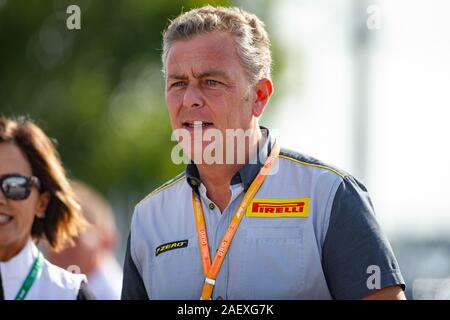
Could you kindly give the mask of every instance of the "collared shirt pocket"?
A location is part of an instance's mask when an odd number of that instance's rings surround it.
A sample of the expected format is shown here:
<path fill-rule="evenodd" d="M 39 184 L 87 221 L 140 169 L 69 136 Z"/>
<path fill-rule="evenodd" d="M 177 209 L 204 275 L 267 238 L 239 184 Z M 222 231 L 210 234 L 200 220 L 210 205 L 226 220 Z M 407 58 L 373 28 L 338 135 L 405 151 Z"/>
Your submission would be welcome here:
<path fill-rule="evenodd" d="M 236 249 L 236 270 L 230 274 L 230 289 L 230 294 L 238 299 L 295 299 L 298 294 L 304 285 L 305 279 L 305 267 L 303 243 L 303 227 L 296 226 L 294 227 L 249 227 L 244 230 L 244 242 Z"/>

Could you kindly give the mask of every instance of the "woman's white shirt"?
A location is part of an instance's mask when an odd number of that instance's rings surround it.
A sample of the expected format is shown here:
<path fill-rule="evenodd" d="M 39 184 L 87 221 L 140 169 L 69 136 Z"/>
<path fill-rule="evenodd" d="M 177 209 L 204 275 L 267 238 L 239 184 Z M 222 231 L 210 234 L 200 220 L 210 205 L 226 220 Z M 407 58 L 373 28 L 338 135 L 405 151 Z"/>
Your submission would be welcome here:
<path fill-rule="evenodd" d="M 46 260 L 40 269 L 34 282 L 24 300 L 74 300 L 77 298 L 82 281 L 87 282 L 86 276 L 82 274 L 74 274 L 52 264 Z M 24 281 L 28 275 L 39 252 L 34 242 L 30 239 L 22 250 L 15 256 L 6 262 L 0 262 L 0 269 L 2 277 L 4 296 L 5 300 L 14 300 Z"/>

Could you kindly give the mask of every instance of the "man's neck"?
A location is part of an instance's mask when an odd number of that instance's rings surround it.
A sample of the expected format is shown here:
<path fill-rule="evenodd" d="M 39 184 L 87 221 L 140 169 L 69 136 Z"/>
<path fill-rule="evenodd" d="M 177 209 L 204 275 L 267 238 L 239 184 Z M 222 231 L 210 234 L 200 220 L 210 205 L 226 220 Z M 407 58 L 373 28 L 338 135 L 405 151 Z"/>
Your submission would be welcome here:
<path fill-rule="evenodd" d="M 201 181 L 205 186 L 208 198 L 212 200 L 215 204 L 219 206 L 220 211 L 223 212 L 230 200 L 231 196 L 230 183 L 232 178 L 245 164 L 249 162 L 250 157 L 255 156 L 250 151 L 256 150 L 259 142 L 262 138 L 262 134 L 260 128 L 257 126 L 256 133 L 251 141 L 249 141 L 248 147 L 245 151 L 245 163 L 243 164 L 236 163 L 230 164 L 213 164 L 209 165 L 205 164 L 201 164 L 197 165 Z"/>

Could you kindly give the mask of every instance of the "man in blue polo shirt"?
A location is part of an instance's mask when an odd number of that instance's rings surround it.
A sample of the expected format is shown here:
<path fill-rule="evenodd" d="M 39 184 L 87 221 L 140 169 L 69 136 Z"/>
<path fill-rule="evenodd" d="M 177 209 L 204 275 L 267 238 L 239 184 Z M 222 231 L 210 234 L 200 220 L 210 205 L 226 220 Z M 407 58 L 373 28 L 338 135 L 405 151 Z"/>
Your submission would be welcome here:
<path fill-rule="evenodd" d="M 184 172 L 151 193 L 135 207 L 124 266 L 122 299 L 404 299 L 404 282 L 390 245 L 377 223 L 369 196 L 364 186 L 349 174 L 307 156 L 281 148 L 269 129 L 259 126 L 259 120 L 272 94 L 270 42 L 262 22 L 253 14 L 234 8 L 216 8 L 207 6 L 184 13 L 171 22 L 164 34 L 162 57 L 166 82 L 166 97 L 172 128 L 190 134 L 179 141 L 191 160 Z M 207 131 L 229 138 L 229 132 L 249 132 L 240 148 L 229 139 L 213 142 Z M 209 161 L 205 155 L 211 144 L 215 145 L 214 158 L 228 161 Z"/>

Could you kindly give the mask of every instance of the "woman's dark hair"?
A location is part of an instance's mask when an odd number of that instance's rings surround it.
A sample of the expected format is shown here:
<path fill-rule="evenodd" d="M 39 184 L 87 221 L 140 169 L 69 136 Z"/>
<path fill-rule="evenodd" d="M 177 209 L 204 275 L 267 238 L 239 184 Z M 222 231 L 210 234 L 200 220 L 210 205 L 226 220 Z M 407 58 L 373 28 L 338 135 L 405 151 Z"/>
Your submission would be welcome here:
<path fill-rule="evenodd" d="M 54 250 L 58 251 L 62 249 L 67 245 L 74 245 L 73 238 L 77 236 L 88 224 L 84 218 L 74 192 L 68 179 L 66 173 L 54 144 L 50 138 L 30 119 L 24 117 L 20 117 L 16 119 L 0 117 L 0 143 L 12 143 L 18 147 L 26 157 L 31 166 L 32 170 L 34 176 L 38 177 L 41 183 L 40 193 L 47 192 L 51 195 L 44 218 L 39 218 L 35 217 L 33 224 L 31 233 L 33 239 L 37 240 L 42 239 L 46 239 Z"/>

